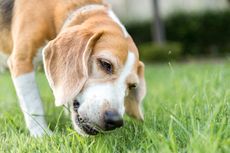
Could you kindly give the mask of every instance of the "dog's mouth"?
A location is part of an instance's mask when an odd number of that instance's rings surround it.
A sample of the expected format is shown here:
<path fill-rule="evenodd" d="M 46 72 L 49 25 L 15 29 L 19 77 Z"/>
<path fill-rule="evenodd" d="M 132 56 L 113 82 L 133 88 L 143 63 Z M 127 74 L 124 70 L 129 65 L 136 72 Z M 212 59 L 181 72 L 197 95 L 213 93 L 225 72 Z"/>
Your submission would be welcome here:
<path fill-rule="evenodd" d="M 80 115 L 79 116 L 78 112 L 76 112 L 77 114 L 76 119 L 75 121 L 79 128 L 83 130 L 86 134 L 91 135 L 95 135 L 99 133 L 99 129 L 98 129 L 92 124 L 87 121 L 89 120 L 86 120 L 82 119 Z"/>
<path fill-rule="evenodd" d="M 90 123 L 88 119 L 84 119 L 79 115 L 78 110 L 80 106 L 80 103 L 76 100 L 74 100 L 73 107 L 76 114 L 76 117 L 75 122 L 79 128 L 85 132 L 86 134 L 90 135 L 94 135 L 98 134 L 101 130 L 98 126 L 92 123 Z"/>

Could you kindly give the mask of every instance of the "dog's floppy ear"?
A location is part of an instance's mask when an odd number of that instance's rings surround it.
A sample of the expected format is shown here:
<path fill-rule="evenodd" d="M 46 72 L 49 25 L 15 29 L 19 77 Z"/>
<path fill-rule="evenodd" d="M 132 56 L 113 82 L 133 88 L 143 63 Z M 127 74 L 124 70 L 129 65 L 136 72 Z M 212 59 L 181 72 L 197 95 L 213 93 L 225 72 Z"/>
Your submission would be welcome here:
<path fill-rule="evenodd" d="M 81 29 L 74 27 L 76 28 L 70 28 L 60 34 L 53 40 L 49 42 L 43 51 L 43 56 L 44 66 L 47 78 L 50 85 L 53 91 L 56 106 L 60 106 L 66 103 L 74 98 L 80 91 L 84 85 L 88 77 L 88 61 L 94 46 L 96 42 L 102 34 L 102 32 L 88 32 L 90 31 L 85 29 Z"/>
<path fill-rule="evenodd" d="M 146 94 L 146 85 L 144 77 L 144 64 L 141 62 L 139 62 L 137 73 L 138 73 L 139 80 L 139 84 L 137 88 L 130 91 L 128 95 L 125 100 L 125 105 L 126 113 L 130 116 L 135 118 L 139 120 L 144 120 L 143 112 L 142 111 L 141 107 L 141 103 L 143 100 Z"/>

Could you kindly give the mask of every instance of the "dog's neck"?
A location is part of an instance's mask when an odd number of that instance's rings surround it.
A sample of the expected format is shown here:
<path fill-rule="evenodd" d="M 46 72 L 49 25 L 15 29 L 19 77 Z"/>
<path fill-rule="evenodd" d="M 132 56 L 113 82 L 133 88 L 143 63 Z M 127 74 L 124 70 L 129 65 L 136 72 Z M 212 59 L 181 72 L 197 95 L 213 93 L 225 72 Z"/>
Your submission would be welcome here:
<path fill-rule="evenodd" d="M 116 23 L 118 27 L 120 27 L 123 32 L 123 33 L 126 38 L 130 36 L 129 35 L 126 29 L 114 13 L 109 5 L 102 3 L 104 4 L 89 4 L 76 9 L 71 12 L 68 16 L 64 22 L 62 27 L 60 33 L 66 28 L 74 26 L 79 25 L 87 21 L 93 21 L 94 23 L 98 23 L 99 22 L 95 22 L 95 17 L 100 18 L 108 18 L 113 21 L 112 22 Z M 93 28 L 94 27 L 98 25 L 96 25 L 92 25 Z M 92 24 L 92 22 L 90 23 Z M 101 24 L 100 22 L 99 24 Z"/>
<path fill-rule="evenodd" d="M 69 14 L 65 21 L 64 22 L 62 27 L 61 30 L 71 26 L 77 25 L 82 23 L 86 18 L 87 20 L 87 15 L 88 17 L 90 13 L 97 11 L 108 11 L 109 7 L 107 5 L 101 4 L 88 4 L 90 5 L 86 5 L 81 7 L 74 10 L 70 13 Z"/>

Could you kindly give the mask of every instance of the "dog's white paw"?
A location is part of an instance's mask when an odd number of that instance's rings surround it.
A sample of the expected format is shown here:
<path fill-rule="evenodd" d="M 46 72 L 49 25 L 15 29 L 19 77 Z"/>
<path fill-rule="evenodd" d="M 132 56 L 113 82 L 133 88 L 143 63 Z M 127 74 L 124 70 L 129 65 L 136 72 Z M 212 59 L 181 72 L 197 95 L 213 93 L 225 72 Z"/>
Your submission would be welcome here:
<path fill-rule="evenodd" d="M 33 118 L 29 116 L 26 116 L 25 120 L 26 118 L 27 127 L 29 130 L 32 137 L 41 137 L 47 135 L 49 136 L 52 135 L 52 131 L 49 129 L 45 120 L 44 117 L 40 116 L 34 116 Z"/>
<path fill-rule="evenodd" d="M 48 135 L 49 136 L 50 136 L 54 133 L 48 128 L 43 128 L 39 126 L 38 126 L 36 127 L 35 127 L 31 129 L 29 129 L 30 131 L 30 135 L 33 137 L 37 138 Z"/>

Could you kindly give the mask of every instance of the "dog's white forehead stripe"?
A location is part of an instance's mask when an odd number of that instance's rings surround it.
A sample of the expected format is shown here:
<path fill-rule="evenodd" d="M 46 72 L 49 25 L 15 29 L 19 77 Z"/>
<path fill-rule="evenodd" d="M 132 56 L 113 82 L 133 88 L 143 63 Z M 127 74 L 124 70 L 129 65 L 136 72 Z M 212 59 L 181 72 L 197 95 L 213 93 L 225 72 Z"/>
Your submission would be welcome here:
<path fill-rule="evenodd" d="M 124 67 L 120 75 L 120 76 L 117 81 L 116 88 L 116 94 L 117 94 L 116 96 L 118 100 L 117 101 L 119 108 L 119 113 L 123 115 L 124 113 L 124 98 L 126 94 L 126 80 L 128 76 L 129 76 L 132 71 L 135 61 L 135 56 L 132 52 L 128 52 L 128 56 Z"/>
<path fill-rule="evenodd" d="M 120 26 L 123 32 L 125 37 L 127 38 L 129 35 L 129 34 L 124 26 L 120 21 L 113 11 L 110 9 L 108 12 L 108 14 L 114 21 L 115 22 Z"/>
<path fill-rule="evenodd" d="M 131 72 L 134 65 L 135 60 L 135 56 L 134 53 L 133 53 L 129 51 L 128 54 L 128 55 L 125 65 L 119 78 L 119 83 L 124 82 L 128 76 Z"/>

